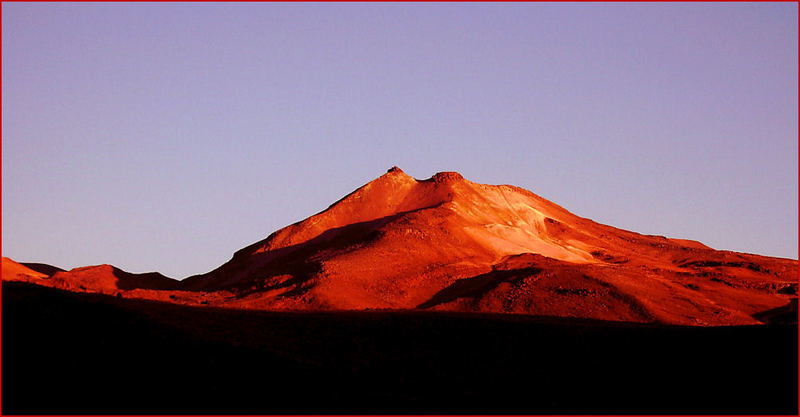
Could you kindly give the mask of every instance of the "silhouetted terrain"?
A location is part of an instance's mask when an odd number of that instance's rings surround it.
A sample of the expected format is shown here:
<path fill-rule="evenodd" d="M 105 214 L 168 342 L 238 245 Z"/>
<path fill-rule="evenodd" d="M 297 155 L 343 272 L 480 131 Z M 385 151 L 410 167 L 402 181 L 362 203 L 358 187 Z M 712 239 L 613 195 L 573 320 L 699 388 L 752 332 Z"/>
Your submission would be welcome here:
<path fill-rule="evenodd" d="M 618 323 L 576 319 L 539 318 L 521 315 L 466 314 L 441 312 L 269 312 L 190 307 L 152 301 L 123 299 L 104 295 L 67 292 L 20 282 L 3 282 L 2 414 L 111 413 L 654 413 L 797 414 L 797 327 L 793 325 L 765 325 L 710 328 Z"/>

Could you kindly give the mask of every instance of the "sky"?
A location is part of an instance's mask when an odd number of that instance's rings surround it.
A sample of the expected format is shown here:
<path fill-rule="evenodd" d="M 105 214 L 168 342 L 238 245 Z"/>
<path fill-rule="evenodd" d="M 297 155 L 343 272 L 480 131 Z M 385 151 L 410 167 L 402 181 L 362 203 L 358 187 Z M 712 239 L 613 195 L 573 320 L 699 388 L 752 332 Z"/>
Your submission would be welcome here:
<path fill-rule="evenodd" d="M 209 271 L 229 260 L 233 252 L 318 211 L 396 165 L 420 180 L 440 171 L 457 171 L 473 182 L 522 186 L 585 218 L 637 232 L 698 240 L 715 248 L 795 258 L 798 252 L 798 3 L 533 4 L 382 4 L 2 3 L 2 254 L 20 262 L 44 262 L 65 268 L 108 263 L 131 272 L 159 271 L 177 279 Z"/>

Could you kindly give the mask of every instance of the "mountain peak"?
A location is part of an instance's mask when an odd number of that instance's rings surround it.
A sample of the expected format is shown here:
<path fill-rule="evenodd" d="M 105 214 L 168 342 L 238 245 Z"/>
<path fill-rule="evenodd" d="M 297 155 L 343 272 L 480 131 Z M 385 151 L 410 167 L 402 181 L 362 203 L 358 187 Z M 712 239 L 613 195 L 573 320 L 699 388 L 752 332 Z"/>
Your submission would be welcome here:
<path fill-rule="evenodd" d="M 397 166 L 393 166 L 387 170 L 385 174 L 375 180 L 376 181 L 385 179 L 389 179 L 393 182 L 399 181 L 404 182 L 416 182 L 412 177 L 405 173 L 402 169 Z"/>
<path fill-rule="evenodd" d="M 462 181 L 464 180 L 463 176 L 459 173 L 454 171 L 444 171 L 442 172 L 438 172 L 432 176 L 430 180 L 437 183 L 445 183 Z"/>

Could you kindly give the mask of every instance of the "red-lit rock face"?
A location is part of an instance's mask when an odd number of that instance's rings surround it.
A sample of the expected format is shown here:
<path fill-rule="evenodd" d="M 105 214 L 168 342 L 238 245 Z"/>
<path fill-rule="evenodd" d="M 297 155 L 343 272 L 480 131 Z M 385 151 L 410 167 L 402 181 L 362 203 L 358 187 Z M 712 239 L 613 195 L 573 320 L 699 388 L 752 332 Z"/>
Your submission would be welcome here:
<path fill-rule="evenodd" d="M 324 211 L 278 231 L 263 240 L 238 251 L 230 261 L 211 272 L 183 280 L 179 291 L 158 277 L 125 279 L 138 284 L 126 284 L 113 269 L 88 287 L 111 288 L 107 275 L 118 277 L 113 287 L 125 295 L 185 302 L 258 309 L 420 309 L 485 312 L 501 312 L 628 321 L 705 325 L 759 323 L 751 315 L 786 305 L 797 291 L 797 261 L 714 250 L 694 241 L 642 235 L 607 226 L 577 216 L 531 192 L 508 185 L 493 186 L 469 182 L 456 172 L 441 172 L 426 180 L 416 180 L 396 167 L 338 201 Z M 53 275 L 64 281 L 88 282 L 87 272 L 75 270 Z M 163 296 L 165 290 L 173 290 L 173 298 Z"/>
<path fill-rule="evenodd" d="M 698 242 L 642 235 L 599 224 L 579 217 L 528 191 L 508 185 L 495 186 L 473 183 L 454 172 L 439 173 L 427 180 L 417 181 L 395 166 L 382 176 L 351 193 L 322 212 L 283 229 L 235 254 L 232 260 L 211 273 L 186 280 L 190 289 L 231 289 L 241 295 L 232 304 L 250 308 L 307 309 L 392 309 L 427 308 L 439 310 L 507 312 L 633 321 L 655 321 L 690 324 L 755 323 L 751 314 L 787 304 L 792 288 L 796 288 L 797 261 L 711 250 Z"/>
<path fill-rule="evenodd" d="M 33 270 L 6 257 L 2 257 L 2 274 L 3 280 L 10 281 L 30 281 L 46 277 L 47 275 Z"/>

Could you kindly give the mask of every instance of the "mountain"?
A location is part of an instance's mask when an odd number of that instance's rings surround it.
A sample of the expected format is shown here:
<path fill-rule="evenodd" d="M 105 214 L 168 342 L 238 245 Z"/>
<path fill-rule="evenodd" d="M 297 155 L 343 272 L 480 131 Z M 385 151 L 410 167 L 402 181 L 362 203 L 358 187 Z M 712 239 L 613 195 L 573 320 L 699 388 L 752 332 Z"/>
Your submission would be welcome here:
<path fill-rule="evenodd" d="M 52 265 L 41 263 L 33 263 L 25 262 L 21 264 L 37 272 L 39 272 L 48 276 L 51 276 L 57 272 L 62 272 L 66 270 Z"/>
<path fill-rule="evenodd" d="M 796 321 L 798 261 L 714 249 L 695 241 L 640 234 L 597 223 L 577 215 L 527 190 L 508 185 L 489 185 L 470 182 L 455 172 L 440 172 L 425 180 L 416 180 L 395 166 L 381 176 L 350 193 L 320 213 L 279 230 L 264 239 L 235 252 L 232 259 L 211 272 L 177 281 L 157 273 L 132 274 L 107 264 L 66 270 L 40 264 L 23 265 L 3 258 L 3 280 L 19 280 L 75 292 L 94 292 L 183 304 L 267 310 L 424 310 L 462 312 L 511 313 L 539 316 L 692 325 L 725 325 Z"/>
<path fill-rule="evenodd" d="M 47 275 L 30 268 L 22 264 L 18 263 L 7 257 L 2 257 L 2 279 L 5 281 L 20 281 L 31 282 L 47 277 Z"/>
<path fill-rule="evenodd" d="M 179 290 L 181 286 L 180 281 L 165 276 L 156 272 L 136 274 L 124 271 L 111 265 L 100 265 L 75 268 L 67 271 L 45 264 L 33 264 L 19 263 L 3 256 L 2 265 L 3 280 L 16 281 L 23 281 L 49 287 L 78 292 L 94 292 L 110 294 L 140 290 L 169 291 Z M 31 265 L 39 271 L 27 266 Z M 146 298 L 160 298 L 158 297 L 142 297 Z M 52 275 L 45 273 L 52 271 Z"/>
<path fill-rule="evenodd" d="M 236 252 L 230 261 L 209 273 L 184 279 L 183 289 L 210 292 L 226 290 L 236 295 L 225 302 L 232 307 L 289 310 L 425 309 L 468 312 L 499 312 L 621 321 L 706 325 L 761 323 L 753 315 L 788 305 L 797 292 L 798 261 L 716 250 L 695 241 L 637 234 L 579 217 L 527 190 L 508 185 L 487 185 L 470 182 L 455 172 L 441 172 L 425 180 L 416 180 L 395 166 L 380 177 L 355 190 L 320 213 L 282 229 Z"/>
<path fill-rule="evenodd" d="M 81 289 L 92 289 L 101 292 L 112 292 L 141 289 L 148 290 L 179 290 L 180 282 L 156 272 L 144 273 L 129 273 L 113 266 L 105 264 L 101 265 L 76 268 L 69 271 L 57 272 L 50 277 L 54 287 L 68 290 Z"/>

